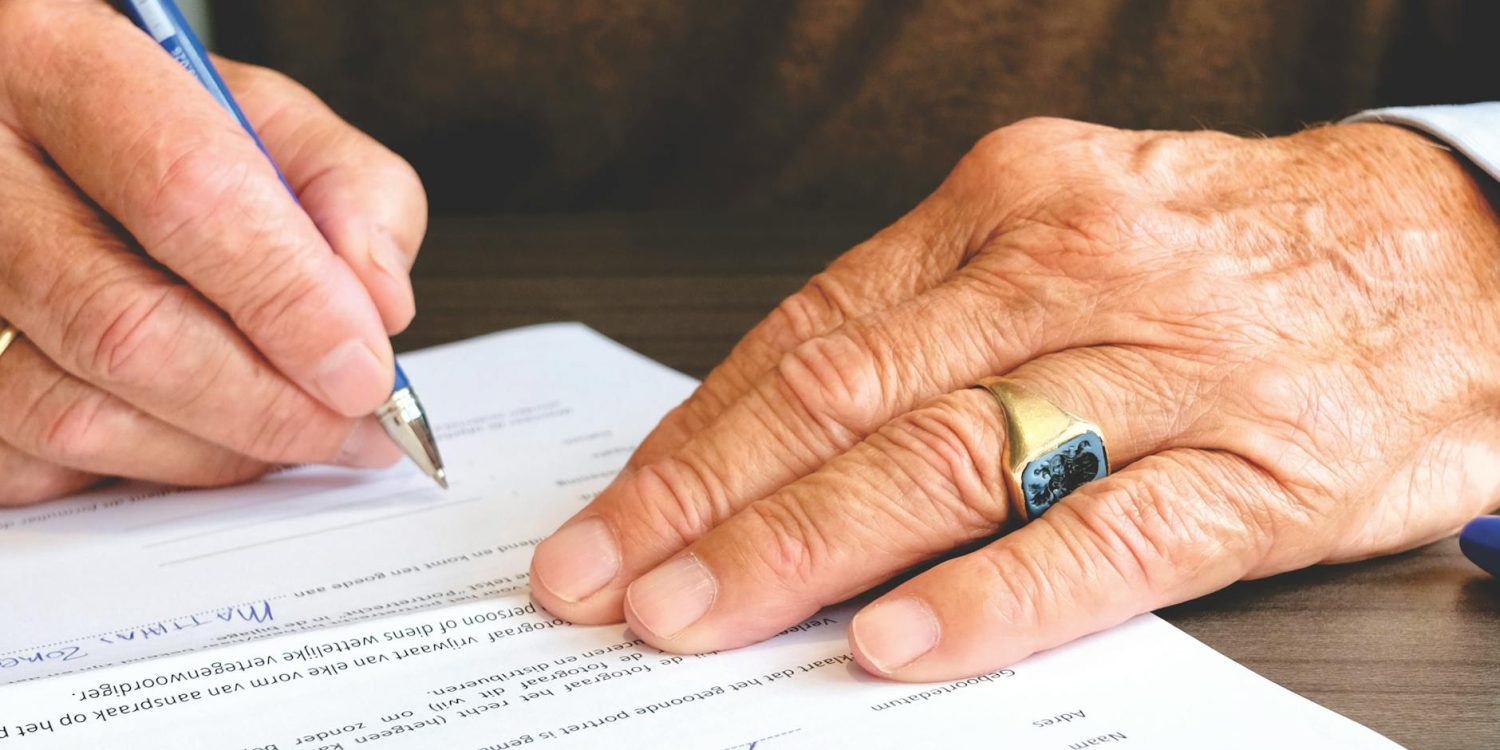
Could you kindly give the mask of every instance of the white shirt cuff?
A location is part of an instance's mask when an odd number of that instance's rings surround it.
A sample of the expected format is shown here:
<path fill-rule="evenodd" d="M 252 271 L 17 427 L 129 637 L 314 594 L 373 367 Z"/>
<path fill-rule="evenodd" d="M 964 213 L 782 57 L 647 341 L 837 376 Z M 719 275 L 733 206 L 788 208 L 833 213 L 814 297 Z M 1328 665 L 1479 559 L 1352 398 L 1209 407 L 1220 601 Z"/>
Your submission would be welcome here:
<path fill-rule="evenodd" d="M 1377 122 L 1401 125 L 1425 132 L 1449 144 L 1498 181 L 1500 181 L 1500 101 L 1476 104 L 1398 107 L 1365 111 L 1348 118 L 1344 122 Z"/>

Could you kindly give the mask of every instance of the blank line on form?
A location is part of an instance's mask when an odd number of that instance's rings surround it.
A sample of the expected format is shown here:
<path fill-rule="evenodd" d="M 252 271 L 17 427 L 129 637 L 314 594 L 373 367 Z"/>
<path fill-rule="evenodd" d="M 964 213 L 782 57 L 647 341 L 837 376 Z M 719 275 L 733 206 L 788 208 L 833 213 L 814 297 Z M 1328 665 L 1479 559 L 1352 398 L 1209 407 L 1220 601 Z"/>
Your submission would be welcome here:
<path fill-rule="evenodd" d="M 212 528 L 181 536 L 157 541 L 142 545 L 145 549 L 179 543 L 217 534 L 238 531 L 256 526 L 294 519 L 317 516 L 336 510 L 373 504 L 392 499 L 417 494 L 430 494 L 436 491 L 429 487 L 424 486 L 372 497 L 364 497 L 349 502 L 326 506 L 314 507 L 304 506 L 301 511 L 257 519 L 243 523 Z"/>
<path fill-rule="evenodd" d="M 170 517 L 154 519 L 145 523 L 123 527 L 128 531 L 137 531 L 225 513 L 233 513 L 248 507 L 264 507 L 271 504 L 299 500 L 334 492 L 352 490 L 365 491 L 374 486 L 395 481 L 410 482 L 414 479 L 406 474 L 381 479 L 367 480 L 362 483 L 351 483 L 331 486 L 310 491 L 270 498 L 258 497 L 248 499 L 244 502 L 207 509 Z"/>
<path fill-rule="evenodd" d="M 158 567 L 166 567 L 269 545 L 381 522 L 407 516 L 430 512 L 481 501 L 483 497 L 472 497 L 466 499 L 437 505 L 433 505 L 370 519 L 363 520 L 288 536 L 231 547 L 206 553 L 159 563 Z"/>

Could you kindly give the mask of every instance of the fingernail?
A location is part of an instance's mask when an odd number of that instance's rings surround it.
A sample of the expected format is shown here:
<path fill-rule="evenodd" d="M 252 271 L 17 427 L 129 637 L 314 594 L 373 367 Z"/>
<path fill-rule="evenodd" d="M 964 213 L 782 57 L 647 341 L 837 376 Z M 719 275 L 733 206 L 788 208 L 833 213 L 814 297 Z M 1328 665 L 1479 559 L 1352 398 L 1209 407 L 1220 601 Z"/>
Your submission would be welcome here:
<path fill-rule="evenodd" d="M 389 386 L 392 375 L 391 365 L 385 364 L 364 341 L 356 339 L 344 342 L 324 357 L 316 372 L 315 381 L 326 403 L 345 416 L 366 416 L 380 403 L 372 401 L 373 394 Z"/>
<path fill-rule="evenodd" d="M 341 448 L 335 463 L 339 465 L 354 468 L 383 468 L 392 465 L 402 457 L 400 449 L 389 437 L 381 426 L 373 418 L 366 418 L 358 421 L 355 427 Z"/>
<path fill-rule="evenodd" d="M 939 624 L 933 612 L 924 602 L 914 597 L 907 597 L 878 603 L 858 614 L 851 624 L 851 632 L 861 653 L 881 672 L 888 675 L 910 664 L 931 650 L 938 642 L 940 633 Z"/>
<path fill-rule="evenodd" d="M 533 556 L 534 572 L 537 584 L 555 596 L 570 603 L 576 603 L 596 593 L 616 577 L 620 566 L 620 552 L 613 535 L 602 519 L 592 517 L 563 528 L 539 544 Z"/>
<path fill-rule="evenodd" d="M 671 639 L 699 620 L 711 607 L 717 592 L 716 583 L 707 569 L 695 555 L 687 554 L 668 561 L 632 584 L 627 591 L 627 600 L 640 625 L 658 637 Z"/>

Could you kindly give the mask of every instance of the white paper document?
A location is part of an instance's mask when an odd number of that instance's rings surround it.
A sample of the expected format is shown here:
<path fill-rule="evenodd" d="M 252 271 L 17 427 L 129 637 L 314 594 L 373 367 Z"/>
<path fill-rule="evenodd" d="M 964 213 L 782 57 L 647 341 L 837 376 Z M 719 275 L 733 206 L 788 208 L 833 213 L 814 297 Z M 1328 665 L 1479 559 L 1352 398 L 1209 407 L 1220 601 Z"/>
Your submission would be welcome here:
<path fill-rule="evenodd" d="M 380 473 L 309 467 L 276 473 L 254 484 L 213 491 L 173 491 L 134 485 L 0 514 L 0 683 L 274 634 L 438 606 L 523 589 L 533 546 L 604 487 L 661 415 L 688 395 L 696 383 L 579 325 L 561 324 L 516 330 L 402 357 L 404 367 L 418 386 L 447 462 L 452 489 L 445 493 L 407 462 Z"/>
<path fill-rule="evenodd" d="M 851 607 L 831 609 L 759 646 L 704 656 L 673 656 L 647 647 L 623 626 L 577 627 L 537 609 L 525 592 L 531 547 L 603 488 L 657 419 L 690 392 L 693 382 L 576 324 L 520 329 L 403 357 L 433 417 L 454 486 L 444 494 L 408 465 L 374 473 L 309 467 L 282 471 L 252 485 L 212 491 L 173 491 L 131 484 L 47 505 L 0 513 L 0 684 L 0 748 L 342 749 L 359 747 L 488 750 L 519 747 L 760 749 L 866 747 L 1149 748 L 1395 748 L 1378 734 L 1275 686 L 1151 615 L 990 675 L 934 685 L 898 684 L 872 679 L 852 663 L 846 637 Z"/>

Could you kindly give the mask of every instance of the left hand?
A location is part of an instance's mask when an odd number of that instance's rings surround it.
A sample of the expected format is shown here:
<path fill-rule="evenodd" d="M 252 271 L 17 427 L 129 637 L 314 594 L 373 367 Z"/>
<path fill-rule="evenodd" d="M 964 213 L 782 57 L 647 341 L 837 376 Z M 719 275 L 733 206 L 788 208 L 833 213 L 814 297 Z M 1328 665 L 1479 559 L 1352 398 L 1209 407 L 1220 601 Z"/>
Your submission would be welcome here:
<path fill-rule="evenodd" d="M 906 581 L 863 610 L 851 625 L 852 650 L 866 670 L 899 680 L 938 680 L 986 672 L 1156 608 L 1203 595 L 1243 578 L 1390 553 L 1440 538 L 1500 501 L 1500 221 L 1476 179 L 1444 149 L 1407 130 L 1381 125 L 1338 125 L 1271 140 L 1206 133 L 1127 132 L 1060 120 L 1030 120 L 983 138 L 930 199 L 817 276 L 746 337 L 689 401 L 666 417 L 610 488 L 536 549 L 534 596 L 550 611 L 579 623 L 627 620 L 642 639 L 667 651 L 696 652 L 744 646 L 955 548 L 989 542 Z M 967 386 L 1000 373 L 1103 428 L 1114 474 L 1078 489 L 1037 520 L 995 540 L 1013 522 L 999 468 L 1003 417 L 990 395 Z"/>

